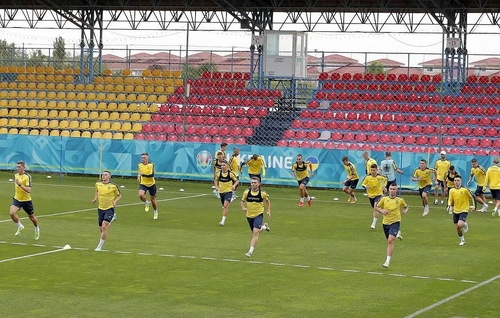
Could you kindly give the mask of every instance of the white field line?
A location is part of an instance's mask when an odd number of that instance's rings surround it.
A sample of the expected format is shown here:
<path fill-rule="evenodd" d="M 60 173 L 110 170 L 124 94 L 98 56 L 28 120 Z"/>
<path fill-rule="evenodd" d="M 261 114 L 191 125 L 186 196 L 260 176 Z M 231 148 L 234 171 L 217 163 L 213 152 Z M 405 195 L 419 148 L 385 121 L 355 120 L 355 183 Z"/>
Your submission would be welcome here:
<path fill-rule="evenodd" d="M 411 318 L 415 317 L 420 314 L 427 312 L 447 302 L 466 294 L 474 290 L 492 282 L 500 278 L 500 274 L 498 275 L 493 277 L 469 288 L 453 295 L 435 303 L 429 306 L 419 310 L 405 317 L 406 318 Z"/>
<path fill-rule="evenodd" d="M 77 210 L 49 214 L 41 215 L 37 215 L 37 218 L 41 218 L 53 216 L 58 216 L 77 213 L 83 212 L 94 211 L 98 208 L 94 207 L 92 208 Z M 181 197 L 171 198 L 167 199 L 157 200 L 159 202 L 173 201 L 178 200 L 194 198 L 199 197 L 206 196 L 209 194 L 196 194 L 196 195 Z M 145 204 L 142 202 L 138 203 L 121 204 L 117 206 L 119 207 L 141 205 Z M 11 222 L 13 221 L 10 219 L 3 219 L 5 220 L 0 220 L 0 223 Z M 20 219 L 28 219 L 28 217 L 20 217 Z"/>
<path fill-rule="evenodd" d="M 6 262 L 18 260 L 32 257 L 44 255 L 58 252 L 66 250 L 64 248 L 60 248 L 60 249 L 49 251 L 38 253 L 26 255 L 18 257 L 11 258 L 2 260 L 0 260 L 0 263 L 4 263 Z"/>
<path fill-rule="evenodd" d="M 219 258 L 204 256 L 184 255 L 162 254 L 156 254 L 148 252 L 132 252 L 119 250 L 115 251 L 103 250 L 100 252 L 107 252 L 122 255 L 157 256 L 184 259 L 190 259 L 194 260 L 198 259 L 203 260 L 222 261 L 226 262 L 237 263 L 259 264 L 286 267 L 290 266 L 295 268 L 314 269 L 332 271 L 338 271 L 348 273 L 355 273 L 373 275 L 386 275 L 396 277 L 402 277 L 420 279 L 424 278 L 427 279 L 435 279 L 441 281 L 458 282 L 470 284 L 475 284 L 475 281 L 467 280 L 459 280 L 451 278 L 445 278 L 441 277 L 433 278 L 425 276 L 411 276 L 403 274 L 378 272 L 347 269 L 335 269 L 331 267 L 312 266 L 301 264 L 290 264 L 271 262 L 268 263 L 260 261 L 250 260 L 244 261 L 244 260 L 229 258 Z M 28 243 L 18 244 L 15 242 L 0 241 L 0 244 L 7 244 L 29 246 L 45 247 L 45 245 L 37 244 L 26 244 Z M 88 248 L 84 248 L 72 247 L 73 250 L 88 251 L 90 250 Z M 54 248 L 62 249 L 62 246 L 51 246 Z"/>

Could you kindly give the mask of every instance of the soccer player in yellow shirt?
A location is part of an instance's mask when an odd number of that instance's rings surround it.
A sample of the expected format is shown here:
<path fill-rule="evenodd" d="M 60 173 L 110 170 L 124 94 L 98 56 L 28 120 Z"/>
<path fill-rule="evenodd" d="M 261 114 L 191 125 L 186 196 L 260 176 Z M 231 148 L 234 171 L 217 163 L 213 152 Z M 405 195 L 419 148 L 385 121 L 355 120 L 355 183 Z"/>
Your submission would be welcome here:
<path fill-rule="evenodd" d="M 468 225 L 466 221 L 468 214 L 469 210 L 475 212 L 475 201 L 473 196 L 471 192 L 466 187 L 462 187 L 462 183 L 461 176 L 457 175 L 454 179 L 454 187 L 450 189 L 449 194 L 448 205 L 448 209 L 453 211 L 453 223 L 455 224 L 457 233 L 460 239 L 459 245 L 461 246 L 465 244 L 465 239 L 464 235 L 468 230 Z M 473 204 L 469 205 L 470 201 Z"/>
<path fill-rule="evenodd" d="M 307 185 L 309 181 L 309 176 L 313 177 L 314 173 L 312 169 L 312 164 L 309 162 L 303 161 L 303 157 L 301 153 L 296 156 L 296 162 L 292 166 L 291 171 L 292 177 L 296 177 L 299 187 L 299 194 L 300 198 L 299 203 L 299 207 L 302 207 L 304 202 L 304 198 L 307 198 L 309 208 L 312 204 L 312 200 L 308 193 L 307 189 Z M 310 175 L 308 174 L 310 170 Z"/>
<path fill-rule="evenodd" d="M 439 188 L 441 188 L 441 205 L 444 205 L 444 200 L 446 189 L 446 185 L 444 177 L 445 172 L 449 170 L 451 163 L 450 161 L 446 159 L 446 152 L 441 150 L 440 155 L 440 159 L 437 160 L 434 167 L 435 172 L 434 179 L 435 186 L 434 193 L 435 200 L 434 201 L 434 205 L 438 205 L 438 196 Z"/>
<path fill-rule="evenodd" d="M 38 240 L 40 236 L 40 230 L 38 224 L 38 220 L 34 213 L 34 209 L 31 196 L 32 184 L 32 178 L 25 170 L 25 161 L 17 161 L 17 172 L 14 177 L 15 188 L 15 192 L 10 209 L 10 216 L 17 226 L 17 230 L 14 235 L 18 236 L 25 227 L 23 226 L 17 213 L 21 208 L 25 211 L 35 227 L 35 240 Z"/>
<path fill-rule="evenodd" d="M 486 174 L 485 181 L 487 186 L 489 186 L 493 200 L 495 200 L 495 207 L 493 208 L 492 217 L 495 217 L 496 215 L 500 216 L 500 172 L 499 161 L 500 161 L 498 157 L 494 157 L 493 161 L 493 165 L 488 168 Z"/>
<path fill-rule="evenodd" d="M 375 207 L 376 210 L 383 215 L 383 229 L 388 243 L 386 255 L 386 260 L 382 267 L 388 268 L 391 260 L 394 249 L 394 243 L 395 239 L 398 235 L 400 229 L 401 213 L 407 214 L 409 208 L 405 200 L 397 196 L 398 188 L 396 184 L 391 184 L 389 187 L 389 195 L 381 198 L 378 202 Z"/>
<path fill-rule="evenodd" d="M 374 164 L 378 166 L 377 161 L 369 156 L 368 152 L 364 152 L 362 155 L 365 161 L 365 174 L 368 175 L 370 174 L 371 168 L 373 164 Z"/>
<path fill-rule="evenodd" d="M 262 182 L 262 178 L 265 178 L 266 174 L 266 168 L 265 163 L 262 157 L 257 154 L 253 154 L 249 159 L 241 163 L 240 172 L 244 171 L 243 170 L 243 166 L 247 165 L 248 167 L 248 173 L 250 180 L 254 177 L 258 177 Z M 262 177 L 261 174 L 261 169 L 262 171 Z"/>
<path fill-rule="evenodd" d="M 424 159 L 420 159 L 419 167 L 414 170 L 412 177 L 412 181 L 418 181 L 419 193 L 422 199 L 422 203 L 424 208 L 423 212 L 423 216 L 425 216 L 429 213 L 428 198 L 428 193 L 431 189 L 432 185 L 431 173 L 435 175 L 435 170 L 427 167 L 427 161 Z"/>
<path fill-rule="evenodd" d="M 223 207 L 223 212 L 221 221 L 219 223 L 220 226 L 224 226 L 228 213 L 229 205 L 232 201 L 232 194 L 239 182 L 236 176 L 233 172 L 229 170 L 229 166 L 227 161 L 223 160 L 221 164 L 221 169 L 215 177 L 214 183 L 215 187 L 215 190 L 219 193 L 221 202 Z"/>
<path fill-rule="evenodd" d="M 271 205 L 269 197 L 265 191 L 260 188 L 260 179 L 254 176 L 251 180 L 251 187 L 244 191 L 241 201 L 241 207 L 246 216 L 249 225 L 252 232 L 252 237 L 249 251 L 245 254 L 247 257 L 251 257 L 258 241 L 259 235 L 262 230 L 270 231 L 269 223 L 263 223 L 264 217 L 264 201 L 267 207 L 266 215 L 270 220 L 271 216 Z"/>
<path fill-rule="evenodd" d="M 476 189 L 474 194 L 476 197 L 476 201 L 483 205 L 479 212 L 487 212 L 488 206 L 486 202 L 485 194 L 484 192 L 486 184 L 486 172 L 484 168 L 478 164 L 477 159 L 473 158 L 471 161 L 471 171 L 469 179 L 467 182 L 468 187 L 474 176 L 476 179 Z"/>
<path fill-rule="evenodd" d="M 346 171 L 347 177 L 343 184 L 343 192 L 344 192 L 349 195 L 348 202 L 353 204 L 357 202 L 357 199 L 354 193 L 354 189 L 356 188 L 359 181 L 359 176 L 357 172 L 356 168 L 352 162 L 350 162 L 347 156 L 346 156 L 342 158 L 342 160 L 343 164 Z"/>
<path fill-rule="evenodd" d="M 149 157 L 148 153 L 141 153 L 141 161 L 138 165 L 138 175 L 137 179 L 140 185 L 139 188 L 138 195 L 141 201 L 145 203 L 145 211 L 148 212 L 150 203 L 152 204 L 154 211 L 153 219 L 158 219 L 158 206 L 156 200 L 156 195 L 157 191 L 155 179 L 155 167 L 153 162 L 149 161 Z M 150 201 L 147 200 L 146 196 L 146 192 L 149 192 L 150 196 Z"/>
<path fill-rule="evenodd" d="M 239 156 L 240 152 L 238 147 L 234 147 L 233 149 L 233 153 L 229 159 L 229 168 L 236 176 L 239 181 L 239 165 L 240 167 L 239 160 Z M 234 190 L 232 196 L 232 201 L 234 201 L 237 197 L 236 193 L 237 185 Z"/>
<path fill-rule="evenodd" d="M 214 158 L 212 162 L 213 173 L 213 177 L 215 180 L 215 176 L 220 172 L 222 163 L 225 159 L 224 158 L 224 152 L 219 150 L 219 151 L 216 152 L 216 158 Z"/>
<path fill-rule="evenodd" d="M 446 171 L 444 175 L 445 193 L 447 195 L 449 194 L 449 190 L 454 187 L 454 180 L 455 176 L 460 176 L 460 175 L 453 165 L 451 165 L 448 171 Z M 450 215 L 451 213 L 452 215 L 452 210 L 448 210 Z"/>
<path fill-rule="evenodd" d="M 378 168 L 376 164 L 372 164 L 369 175 L 365 176 L 363 180 L 361 185 L 366 189 L 370 204 L 373 209 L 373 218 L 371 226 L 371 229 L 375 229 L 378 218 L 379 213 L 374 207 L 376 203 L 380 200 L 385 190 L 385 186 L 388 181 L 386 177 L 378 174 Z"/>
<path fill-rule="evenodd" d="M 109 227 L 114 217 L 116 204 L 121 198 L 121 194 L 117 185 L 111 181 L 111 173 L 106 170 L 102 174 L 101 181 L 96 182 L 95 185 L 96 192 L 92 203 L 95 204 L 98 200 L 98 223 L 101 234 L 99 243 L 95 249 L 95 251 L 101 251 L 103 245 L 107 237 Z"/>

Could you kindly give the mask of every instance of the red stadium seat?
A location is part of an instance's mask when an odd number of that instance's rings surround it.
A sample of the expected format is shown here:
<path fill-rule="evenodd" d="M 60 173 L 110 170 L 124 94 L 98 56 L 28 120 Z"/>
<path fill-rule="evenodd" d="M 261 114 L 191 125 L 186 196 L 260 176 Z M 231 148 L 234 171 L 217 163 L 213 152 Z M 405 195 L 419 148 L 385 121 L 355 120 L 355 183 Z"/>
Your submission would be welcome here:
<path fill-rule="evenodd" d="M 346 141 L 354 141 L 354 134 L 351 132 L 347 132 L 343 134 L 343 140 Z"/>
<path fill-rule="evenodd" d="M 420 135 L 422 136 L 418 136 L 416 140 L 416 143 L 420 145 L 427 145 L 429 142 L 429 140 L 427 136 L 426 136 Z"/>
<path fill-rule="evenodd" d="M 416 142 L 416 137 L 412 135 L 407 135 L 404 140 L 404 143 L 407 144 L 415 144 Z"/>
<path fill-rule="evenodd" d="M 299 148 L 300 146 L 300 142 L 297 140 L 291 140 L 288 144 L 289 147 Z"/>
<path fill-rule="evenodd" d="M 319 138 L 319 133 L 317 131 L 313 130 L 308 132 L 307 133 L 307 138 L 310 139 L 315 139 Z"/>
<path fill-rule="evenodd" d="M 336 147 L 334 142 L 329 142 L 331 141 L 327 142 L 324 144 L 324 148 L 327 149 L 335 149 Z"/>
<path fill-rule="evenodd" d="M 446 136 L 442 138 L 442 144 L 445 146 L 449 146 L 453 145 L 454 141 L 452 137 Z"/>
<path fill-rule="evenodd" d="M 313 141 L 312 148 L 318 148 L 320 149 L 324 147 L 324 146 L 323 142 L 319 141 L 315 141 L 314 143 Z"/>
<path fill-rule="evenodd" d="M 277 146 L 282 147 L 286 147 L 288 145 L 288 141 L 284 140 L 279 140 L 277 144 Z"/>
<path fill-rule="evenodd" d="M 332 133 L 330 138 L 335 141 L 339 141 L 342 140 L 343 134 L 340 132 L 337 131 Z"/>

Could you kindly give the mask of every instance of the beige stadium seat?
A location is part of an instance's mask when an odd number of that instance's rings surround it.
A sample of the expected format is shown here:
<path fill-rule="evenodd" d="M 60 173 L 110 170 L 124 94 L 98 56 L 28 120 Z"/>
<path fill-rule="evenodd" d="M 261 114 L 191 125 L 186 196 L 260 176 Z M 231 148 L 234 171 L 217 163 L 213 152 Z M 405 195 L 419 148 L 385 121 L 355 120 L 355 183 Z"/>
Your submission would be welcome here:
<path fill-rule="evenodd" d="M 106 84 L 104 90 L 108 92 L 110 92 L 114 91 L 114 85 L 112 84 L 108 84 L 110 83 Z"/>
<path fill-rule="evenodd" d="M 78 120 L 71 120 L 69 123 L 69 129 L 74 130 L 79 129 L 80 123 Z"/>
<path fill-rule="evenodd" d="M 100 130 L 104 130 L 107 131 L 111 129 L 111 123 L 107 121 L 103 121 L 105 122 L 101 122 L 100 129 Z"/>
<path fill-rule="evenodd" d="M 158 98 L 157 95 L 153 94 L 149 94 L 151 95 L 148 95 L 147 100 L 147 102 L 152 103 L 156 102 Z"/>
<path fill-rule="evenodd" d="M 81 119 L 87 119 L 89 118 L 89 114 L 88 111 L 80 111 L 79 114 L 78 118 Z"/>
<path fill-rule="evenodd" d="M 28 103 L 27 105 L 27 100 L 21 99 L 23 100 L 19 100 L 18 103 L 17 107 L 22 108 L 23 108 L 27 107 Z"/>
<path fill-rule="evenodd" d="M 119 120 L 120 116 L 120 113 L 118 112 L 111 112 L 109 115 L 109 120 L 114 121 Z"/>
<path fill-rule="evenodd" d="M 124 83 L 126 85 L 133 84 L 133 77 L 129 76 L 125 77 L 124 78 L 123 84 Z"/>
<path fill-rule="evenodd" d="M 104 82 L 107 84 L 112 84 L 113 82 L 113 78 L 111 76 L 108 76 L 104 77 Z"/>
<path fill-rule="evenodd" d="M 109 112 L 105 111 L 101 111 L 99 114 L 99 120 L 108 120 L 109 118 Z"/>
<path fill-rule="evenodd" d="M 81 101 L 77 103 L 77 107 L 76 108 L 80 110 L 86 110 L 87 108 L 87 103 L 83 101 Z"/>
<path fill-rule="evenodd" d="M 94 131 L 92 134 L 92 138 L 94 139 L 98 139 L 102 138 L 102 133 L 98 131 Z"/>
<path fill-rule="evenodd" d="M 124 138 L 123 133 L 119 132 L 115 132 L 113 135 L 113 139 L 118 139 L 120 140 Z"/>
<path fill-rule="evenodd" d="M 137 95 L 134 93 L 129 93 L 127 96 L 126 100 L 129 101 L 136 101 L 137 99 Z"/>
<path fill-rule="evenodd" d="M 151 114 L 147 113 L 145 113 L 141 115 L 140 121 L 142 122 L 146 122 L 151 120 Z"/>
<path fill-rule="evenodd" d="M 9 93 L 7 91 L 3 90 L 1 91 L 0 92 L 0 98 L 7 98 Z"/>
<path fill-rule="evenodd" d="M 122 124 L 120 122 L 116 121 L 114 122 L 112 122 L 110 129 L 112 131 L 119 131 L 121 128 Z"/>
<path fill-rule="evenodd" d="M 69 121 L 64 119 L 62 120 L 60 120 L 58 126 L 59 129 L 68 129 L 69 127 Z"/>
<path fill-rule="evenodd" d="M 158 97 L 157 102 L 162 103 L 168 102 L 167 101 L 167 95 L 161 95 L 159 96 Z"/>
<path fill-rule="evenodd" d="M 38 118 L 47 118 L 48 116 L 48 110 L 46 109 L 42 109 L 38 111 Z"/>
<path fill-rule="evenodd" d="M 66 98 L 66 92 L 62 91 L 59 91 L 57 94 L 56 98 L 60 100 L 65 100 Z"/>
<path fill-rule="evenodd" d="M 115 93 L 107 93 L 106 96 L 105 100 L 108 101 L 112 101 L 116 100 L 117 97 Z"/>
<path fill-rule="evenodd" d="M 86 95 L 86 97 L 88 100 L 95 101 L 97 98 L 96 94 L 93 92 L 88 92 Z"/>
<path fill-rule="evenodd" d="M 19 122 L 17 118 L 10 118 L 8 121 L 8 122 L 7 126 L 12 127 L 16 127 L 18 126 L 18 122 Z"/>
<path fill-rule="evenodd" d="M 27 107 L 33 109 L 31 108 L 35 108 L 37 107 L 37 103 L 36 100 L 29 100 L 27 106 Z"/>
<path fill-rule="evenodd" d="M 96 100 L 97 100 L 101 101 L 106 99 L 106 93 L 101 92 L 96 95 Z"/>
<path fill-rule="evenodd" d="M 127 97 L 126 96 L 124 93 L 119 93 L 116 98 L 116 100 L 121 101 L 126 101 Z"/>
<path fill-rule="evenodd" d="M 97 110 L 106 110 L 107 108 L 107 104 L 104 102 L 99 102 L 97 105 Z"/>
<path fill-rule="evenodd" d="M 157 104 L 150 104 L 148 110 L 149 113 L 154 113 L 158 112 L 159 108 L 159 105 Z"/>
<path fill-rule="evenodd" d="M 75 90 L 79 91 L 83 91 L 85 89 L 85 85 L 82 83 L 78 83 L 77 85 L 76 83 Z"/>
<path fill-rule="evenodd" d="M 120 119 L 121 121 L 125 121 L 130 120 L 130 113 L 126 112 L 122 112 L 120 115 Z"/>
<path fill-rule="evenodd" d="M 95 76 L 94 79 L 94 83 L 98 83 L 100 84 L 104 82 L 104 78 L 101 76 Z"/>
<path fill-rule="evenodd" d="M 123 84 L 116 84 L 114 90 L 117 92 L 123 92 L 125 88 L 124 88 Z"/>
<path fill-rule="evenodd" d="M 61 91 L 65 90 L 65 86 L 66 87 L 64 83 L 60 83 L 60 82 L 56 84 L 56 90 Z M 57 75 L 56 78 L 56 82 L 58 82 L 57 79 Z"/>
<path fill-rule="evenodd" d="M 5 127 L 0 127 L 0 134 L 8 134 L 8 129 Z"/>
<path fill-rule="evenodd" d="M 126 132 L 131 131 L 132 127 L 132 124 L 129 122 L 124 122 L 122 125 L 120 130 Z"/>
<path fill-rule="evenodd" d="M 30 119 L 28 123 L 28 127 L 33 128 L 34 128 L 38 127 L 38 119 L 34 118 L 33 118 L 31 119 Z"/>
<path fill-rule="evenodd" d="M 138 94 L 137 97 L 137 101 L 142 102 L 143 102 L 147 101 L 148 97 L 148 95 L 144 94 Z"/>
<path fill-rule="evenodd" d="M 48 100 L 47 107 L 47 108 L 52 109 L 56 108 L 57 106 L 57 105 L 56 101 L 52 100 L 50 100 L 49 102 Z"/>
<path fill-rule="evenodd" d="M 90 131 L 84 131 L 81 133 L 81 137 L 84 138 L 91 138 L 91 134 Z"/>
<path fill-rule="evenodd" d="M 119 103 L 118 106 L 117 110 L 120 111 L 127 111 L 128 107 L 127 103 Z"/>
<path fill-rule="evenodd" d="M 60 136 L 65 137 L 70 137 L 71 133 L 69 130 L 63 130 L 60 132 Z"/>
<path fill-rule="evenodd" d="M 2 99 L 1 101 L 0 99 L 0 107 L 7 107 L 8 105 L 8 101 L 6 99 Z"/>
<path fill-rule="evenodd" d="M 85 92 L 78 92 L 75 98 L 77 100 L 86 100 L 87 98 L 87 96 Z"/>
<path fill-rule="evenodd" d="M 86 83 L 88 84 L 85 84 L 84 90 L 89 91 L 94 91 L 95 89 L 95 85 L 91 83 Z"/>
<path fill-rule="evenodd" d="M 20 109 L 18 115 L 20 117 L 27 117 L 28 115 L 28 110 L 26 109 Z"/>
<path fill-rule="evenodd" d="M 155 77 L 160 77 L 161 75 L 161 70 L 159 69 L 154 69 L 151 73 L 152 76 Z"/>
<path fill-rule="evenodd" d="M 171 75 L 170 70 L 166 69 L 162 71 L 162 76 L 165 77 L 170 77 Z"/>
<path fill-rule="evenodd" d="M 60 110 L 58 114 L 58 117 L 61 118 L 67 118 L 68 116 L 68 111 L 65 109 L 61 110 Z"/>
<path fill-rule="evenodd" d="M 22 119 L 19 119 L 18 125 L 20 128 L 24 128 L 28 126 L 28 119 L 24 118 L 20 118 Z"/>
<path fill-rule="evenodd" d="M 58 110 L 50 110 L 47 117 L 50 118 L 57 118 L 58 116 Z"/>
<path fill-rule="evenodd" d="M 12 89 L 17 89 L 17 83 L 15 82 L 10 82 L 8 85 L 9 88 Z"/>
<path fill-rule="evenodd" d="M 131 84 L 127 85 L 126 85 L 124 89 L 124 91 L 128 93 L 133 92 L 134 92 L 135 88 L 135 86 Z"/>
<path fill-rule="evenodd" d="M 59 130 L 55 129 L 54 129 L 50 131 L 50 136 L 54 136 L 56 137 L 60 135 Z"/>
<path fill-rule="evenodd" d="M 71 131 L 70 137 L 74 137 L 77 138 L 81 137 L 81 134 L 79 130 L 75 130 Z"/>
<path fill-rule="evenodd" d="M 49 121 L 46 119 L 40 119 L 38 124 L 38 128 L 47 128 L 49 124 Z"/>
<path fill-rule="evenodd" d="M 134 138 L 134 134 L 132 133 L 125 133 L 124 137 L 122 138 L 125 140 L 133 140 Z"/>
<path fill-rule="evenodd" d="M 20 90 L 22 91 L 18 91 L 18 96 L 16 96 L 20 99 L 22 99 L 27 98 L 28 94 L 28 92 L 24 90 Z"/>
<path fill-rule="evenodd" d="M 100 122 L 98 121 L 92 121 L 89 128 L 91 130 L 99 130 L 100 128 Z"/>
<path fill-rule="evenodd" d="M 102 84 L 99 84 L 95 85 L 95 90 L 98 91 L 103 91 L 105 90 L 105 86 Z"/>
<path fill-rule="evenodd" d="M 38 90 L 46 90 L 46 83 L 44 82 L 38 82 L 36 86 Z"/>
<path fill-rule="evenodd" d="M 37 98 L 40 99 L 44 99 L 48 96 L 47 95 L 46 91 L 39 91 L 37 94 Z"/>
<path fill-rule="evenodd" d="M 129 77 L 132 73 L 130 69 L 123 69 L 122 72 L 122 76 L 127 77 Z"/>
<path fill-rule="evenodd" d="M 27 98 L 30 99 L 36 99 L 37 97 L 37 92 L 35 91 L 29 91 L 28 94 Z"/>
<path fill-rule="evenodd" d="M 112 102 L 107 105 L 107 109 L 110 111 L 113 111 L 118 109 L 118 105 L 116 103 Z"/>
<path fill-rule="evenodd" d="M 147 112 L 149 107 L 149 105 L 145 103 L 141 103 L 139 106 L 137 111 L 140 112 Z"/>
<path fill-rule="evenodd" d="M 142 124 L 140 123 L 134 123 L 131 130 L 133 132 L 140 132 L 142 129 Z"/>
<path fill-rule="evenodd" d="M 74 118 L 78 118 L 79 114 L 79 112 L 75 110 L 73 110 L 69 112 L 68 117 L 68 118 L 72 119 Z"/>
<path fill-rule="evenodd" d="M 7 117 L 9 112 L 10 111 L 6 108 L 1 108 L 0 111 L 0 117 Z"/>
<path fill-rule="evenodd" d="M 48 91 L 47 93 L 47 97 L 45 98 L 50 99 L 52 100 L 57 99 L 57 93 L 54 91 Z"/>
<path fill-rule="evenodd" d="M 24 128 L 22 129 L 20 129 L 18 133 L 18 134 L 23 135 L 28 135 L 29 133 L 28 129 Z"/>
<path fill-rule="evenodd" d="M 163 81 L 163 86 L 173 86 L 173 79 L 169 78 L 165 78 Z"/>
<path fill-rule="evenodd" d="M 143 79 L 140 77 L 135 77 L 133 81 L 133 84 L 136 85 L 143 85 Z"/>
<path fill-rule="evenodd" d="M 93 120 L 94 119 L 98 119 L 99 117 L 99 113 L 96 111 L 91 111 L 89 115 L 89 119 Z"/>
<path fill-rule="evenodd" d="M 47 108 L 47 102 L 42 100 L 40 101 L 38 101 L 37 106 L 37 108 L 42 109 Z"/>
<path fill-rule="evenodd" d="M 59 121 L 57 119 L 53 119 L 49 121 L 48 129 L 49 128 L 50 129 L 55 129 L 59 127 Z"/>
<path fill-rule="evenodd" d="M 76 87 L 75 88 L 75 84 L 71 83 L 69 83 L 65 85 L 65 89 L 68 91 L 74 91 Z"/>
<path fill-rule="evenodd" d="M 72 101 L 70 100 L 76 100 L 76 93 L 74 92 L 68 92 L 66 95 L 66 100 Z"/>
<path fill-rule="evenodd" d="M 90 128 L 90 124 L 89 121 L 85 120 L 84 120 L 80 122 L 79 125 L 80 130 L 85 130 Z"/>
<path fill-rule="evenodd" d="M 46 75 L 46 81 L 48 82 L 47 84 L 47 88 L 52 89 L 55 88 L 55 75 L 53 74 L 50 74 Z M 50 88 L 49 87 L 50 84 Z"/>
<path fill-rule="evenodd" d="M 134 122 L 140 121 L 141 115 L 140 113 L 132 113 L 130 117 L 130 120 Z"/>
<path fill-rule="evenodd" d="M 112 133 L 108 131 L 107 131 L 103 133 L 102 136 L 103 139 L 112 139 L 113 137 L 113 133 Z"/>
<path fill-rule="evenodd" d="M 135 87 L 134 91 L 138 93 L 141 93 L 145 91 L 144 85 L 139 85 L 135 86 Z"/>
<path fill-rule="evenodd" d="M 66 109 L 67 107 L 67 102 L 65 101 L 58 101 L 57 104 L 56 108 L 59 109 Z"/>
<path fill-rule="evenodd" d="M 137 103 L 131 103 L 129 104 L 128 105 L 127 111 L 128 110 L 130 112 L 136 112 L 138 111 L 138 107 Z"/>
<path fill-rule="evenodd" d="M 29 134 L 30 135 L 39 135 L 40 133 L 41 132 L 37 129 L 30 129 Z"/>
<path fill-rule="evenodd" d="M 18 89 L 26 90 L 27 88 L 27 83 L 23 82 L 22 82 L 18 84 Z M 28 93 L 26 92 L 25 92 L 26 94 Z"/>
<path fill-rule="evenodd" d="M 149 94 L 148 95 L 155 92 L 155 86 L 151 85 L 149 85 L 145 87 L 145 93 Z"/>
<path fill-rule="evenodd" d="M 8 112 L 8 116 L 11 117 L 17 117 L 19 114 L 19 110 L 15 108 L 11 109 Z"/>
<path fill-rule="evenodd" d="M 18 134 L 18 129 L 16 128 L 10 128 L 8 132 L 8 134 Z"/>
<path fill-rule="evenodd" d="M 123 77 L 121 76 L 117 76 L 113 77 L 113 82 L 116 84 L 122 84 L 123 82 Z"/>
<path fill-rule="evenodd" d="M 78 108 L 77 107 L 77 103 L 74 101 L 69 101 L 66 106 L 66 108 L 70 110 Z"/>
<path fill-rule="evenodd" d="M 153 85 L 153 79 L 149 77 L 147 79 L 146 77 L 143 81 L 144 85 Z"/>

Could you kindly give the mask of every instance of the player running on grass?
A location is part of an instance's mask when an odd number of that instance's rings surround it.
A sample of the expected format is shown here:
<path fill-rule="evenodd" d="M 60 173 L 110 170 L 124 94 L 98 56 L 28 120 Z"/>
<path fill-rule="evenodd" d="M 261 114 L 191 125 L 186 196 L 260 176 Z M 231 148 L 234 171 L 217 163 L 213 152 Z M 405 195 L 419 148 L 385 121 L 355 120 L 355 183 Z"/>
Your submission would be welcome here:
<path fill-rule="evenodd" d="M 301 153 L 296 156 L 296 162 L 292 166 L 291 171 L 292 177 L 296 177 L 299 187 L 299 194 L 300 198 L 299 203 L 299 207 L 302 207 L 304 202 L 304 198 L 307 198 L 309 208 L 312 204 L 311 198 L 309 195 L 306 187 L 309 181 L 309 174 L 308 169 L 310 172 L 310 176 L 314 178 L 314 173 L 312 169 L 312 163 L 303 161 L 303 157 Z"/>

